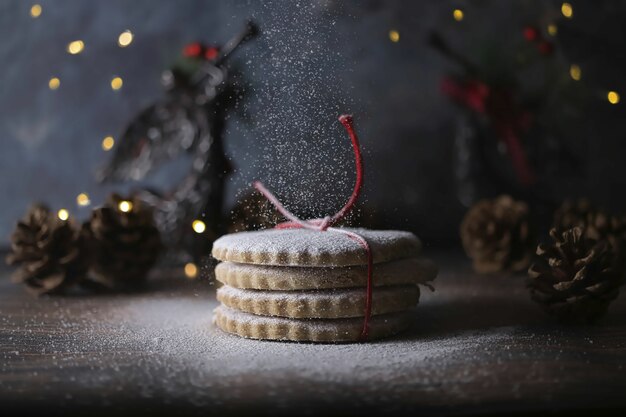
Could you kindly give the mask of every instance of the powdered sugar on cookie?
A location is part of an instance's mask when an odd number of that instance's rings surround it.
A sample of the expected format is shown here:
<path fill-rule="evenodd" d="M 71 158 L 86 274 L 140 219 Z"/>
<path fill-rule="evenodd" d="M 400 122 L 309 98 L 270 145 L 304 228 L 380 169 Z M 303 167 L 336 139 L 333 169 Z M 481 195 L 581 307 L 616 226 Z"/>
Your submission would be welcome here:
<path fill-rule="evenodd" d="M 344 235 L 330 231 L 322 232 L 303 229 L 289 229 L 279 230 L 273 229 L 261 231 L 236 233 L 224 236 L 214 242 L 212 254 L 217 260 L 245 263 L 268 265 L 329 267 L 328 266 L 366 265 L 366 258 L 363 249 L 358 243 Z M 417 256 L 421 249 L 421 242 L 413 233 L 402 231 L 384 231 L 346 228 L 357 233 L 367 240 L 372 250 L 374 263 L 377 263 Z"/>

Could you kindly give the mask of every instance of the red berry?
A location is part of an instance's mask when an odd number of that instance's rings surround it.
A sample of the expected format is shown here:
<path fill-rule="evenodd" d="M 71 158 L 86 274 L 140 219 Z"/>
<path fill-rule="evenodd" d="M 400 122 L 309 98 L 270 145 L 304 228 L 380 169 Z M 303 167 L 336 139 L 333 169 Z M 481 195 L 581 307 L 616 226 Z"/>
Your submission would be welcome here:
<path fill-rule="evenodd" d="M 201 55 L 203 48 L 203 47 L 200 43 L 196 42 L 188 44 L 184 47 L 183 51 L 183 55 L 186 57 L 197 57 Z"/>
<path fill-rule="evenodd" d="M 537 46 L 540 53 L 544 55 L 550 55 L 554 52 L 554 47 L 552 43 L 547 41 L 542 41 Z"/>
<path fill-rule="evenodd" d="M 535 41 L 540 38 L 539 37 L 539 32 L 537 28 L 532 26 L 528 26 L 524 28 L 523 33 L 524 36 L 526 40 L 530 42 Z"/>
<path fill-rule="evenodd" d="M 207 48 L 204 54 L 204 57 L 208 60 L 214 60 L 219 54 L 219 49 L 216 47 L 210 47 L 208 48 Z"/>

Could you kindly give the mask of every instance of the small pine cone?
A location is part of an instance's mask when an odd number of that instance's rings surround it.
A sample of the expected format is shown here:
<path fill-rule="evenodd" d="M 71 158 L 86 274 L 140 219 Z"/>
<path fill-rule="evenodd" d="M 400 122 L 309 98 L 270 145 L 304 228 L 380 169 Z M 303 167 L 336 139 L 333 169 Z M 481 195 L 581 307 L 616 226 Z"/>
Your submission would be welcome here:
<path fill-rule="evenodd" d="M 34 205 L 18 223 L 11 237 L 11 247 L 12 251 L 6 259 L 9 264 L 20 266 L 12 277 L 14 282 L 23 283 L 29 291 L 36 295 L 59 293 L 78 282 L 85 276 L 86 268 L 79 228 L 72 219 L 61 220 L 44 205 Z"/>
<path fill-rule="evenodd" d="M 562 321 L 587 323 L 595 321 L 605 314 L 609 304 L 616 298 L 623 281 L 616 265 L 616 255 L 606 240 L 598 241 L 585 237 L 582 228 L 576 227 L 560 233 L 554 228 L 549 232 L 554 243 L 538 245 L 536 253 L 540 259 L 529 268 L 529 277 L 528 286 L 533 300 L 542 305 L 545 310 Z"/>
<path fill-rule="evenodd" d="M 124 199 L 114 193 L 108 199 L 104 206 L 93 210 L 90 220 L 83 225 L 83 234 L 89 247 L 90 261 L 90 279 L 110 287 L 120 284 L 132 284 L 142 281 L 156 262 L 162 247 L 159 231 L 155 225 L 152 210 L 138 199 L 134 198 Z"/>
<path fill-rule="evenodd" d="M 262 194 L 255 190 L 248 193 L 239 199 L 231 211 L 230 221 L 228 227 L 228 232 L 230 233 L 271 228 L 285 219 Z"/>
<path fill-rule="evenodd" d="M 507 270 L 520 271 L 527 267 L 530 259 L 529 249 L 530 243 L 527 205 L 523 202 L 513 200 L 511 197 L 504 195 L 492 200 L 482 200 L 476 203 L 468 212 L 461 223 L 460 232 L 462 243 L 466 253 L 473 261 L 473 268 L 480 273 L 498 272 Z"/>

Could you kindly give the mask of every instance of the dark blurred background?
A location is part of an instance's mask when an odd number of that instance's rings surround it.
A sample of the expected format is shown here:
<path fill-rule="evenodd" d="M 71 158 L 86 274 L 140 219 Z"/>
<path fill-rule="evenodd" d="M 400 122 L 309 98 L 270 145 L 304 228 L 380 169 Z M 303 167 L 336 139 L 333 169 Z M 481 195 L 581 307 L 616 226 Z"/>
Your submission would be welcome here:
<path fill-rule="evenodd" d="M 482 197 L 505 192 L 529 201 L 538 213 L 546 213 L 565 198 L 584 196 L 612 211 L 622 211 L 626 206 L 624 157 L 626 149 L 623 103 L 626 3 L 611 1 L 455 1 L 415 2 L 380 0 L 356 1 L 110 1 L 59 0 L 34 2 L 0 0 L 0 197 L 0 244 L 5 245 L 14 223 L 34 200 L 84 217 L 112 191 L 126 191 L 141 185 L 166 190 L 182 178 L 189 168 L 189 159 L 182 156 L 156 171 L 141 183 L 98 184 L 95 174 L 111 156 L 127 123 L 141 110 L 162 96 L 161 73 L 178 59 L 185 45 L 193 41 L 222 44 L 252 18 L 258 25 L 261 35 L 239 49 L 230 64 L 239 70 L 250 86 L 228 117 L 224 138 L 227 154 L 235 170 L 227 179 L 224 214 L 255 178 L 263 180 L 296 212 L 305 216 L 332 213 L 343 204 L 353 184 L 352 160 L 348 141 L 336 118 L 341 113 L 353 113 L 365 152 L 366 182 L 363 209 L 376 219 L 376 226 L 411 229 L 432 245 L 457 241 L 459 222 L 468 205 Z M 133 35 L 131 43 L 121 48 L 119 35 L 128 29 Z"/>

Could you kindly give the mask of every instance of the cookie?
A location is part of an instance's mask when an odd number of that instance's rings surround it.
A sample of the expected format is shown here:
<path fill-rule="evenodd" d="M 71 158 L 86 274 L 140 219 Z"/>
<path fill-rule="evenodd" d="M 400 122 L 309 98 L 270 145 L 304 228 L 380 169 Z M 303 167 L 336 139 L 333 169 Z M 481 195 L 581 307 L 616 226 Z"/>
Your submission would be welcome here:
<path fill-rule="evenodd" d="M 322 232 L 304 229 L 271 229 L 261 231 L 236 233 L 224 236 L 215 241 L 213 245 L 212 254 L 217 260 L 262 265 L 295 266 L 314 266 L 319 267 L 365 265 L 367 261 L 365 251 L 357 242 L 340 233 L 329 231 Z M 357 233 L 366 239 L 371 248 L 374 263 L 378 263 L 417 256 L 421 249 L 421 242 L 413 233 L 402 231 L 384 231 L 346 228 Z"/>
<path fill-rule="evenodd" d="M 221 306 L 215 309 L 214 322 L 221 330 L 247 338 L 287 341 L 332 342 L 359 342 L 363 325 L 363 318 L 327 319 L 292 319 L 288 318 L 263 316 L 246 313 Z M 398 333 L 406 329 L 410 324 L 411 313 L 405 312 L 374 316 L 370 319 L 368 341 L 385 337 Z"/>
<path fill-rule="evenodd" d="M 267 291 L 238 289 L 228 286 L 223 286 L 217 290 L 217 299 L 224 305 L 233 309 L 258 315 L 275 316 L 290 318 L 321 318 L 330 319 L 356 317 L 363 317 L 365 313 L 366 288 L 352 288 L 333 290 L 291 291 Z M 376 315 L 404 311 L 416 305 L 420 296 L 419 288 L 415 285 L 377 287 L 373 292 L 372 299 L 372 315 Z"/>
<path fill-rule="evenodd" d="M 362 287 L 366 286 L 367 280 L 367 266 L 338 267 L 332 268 L 308 267 L 283 267 L 222 262 L 215 269 L 215 275 L 217 280 L 232 287 L 247 289 L 276 290 L 299 290 L 333 288 Z M 433 280 L 437 274 L 437 267 L 431 260 L 418 258 L 408 258 L 394 261 L 376 264 L 373 269 L 373 282 L 375 286 L 395 285 L 424 283 Z"/>

